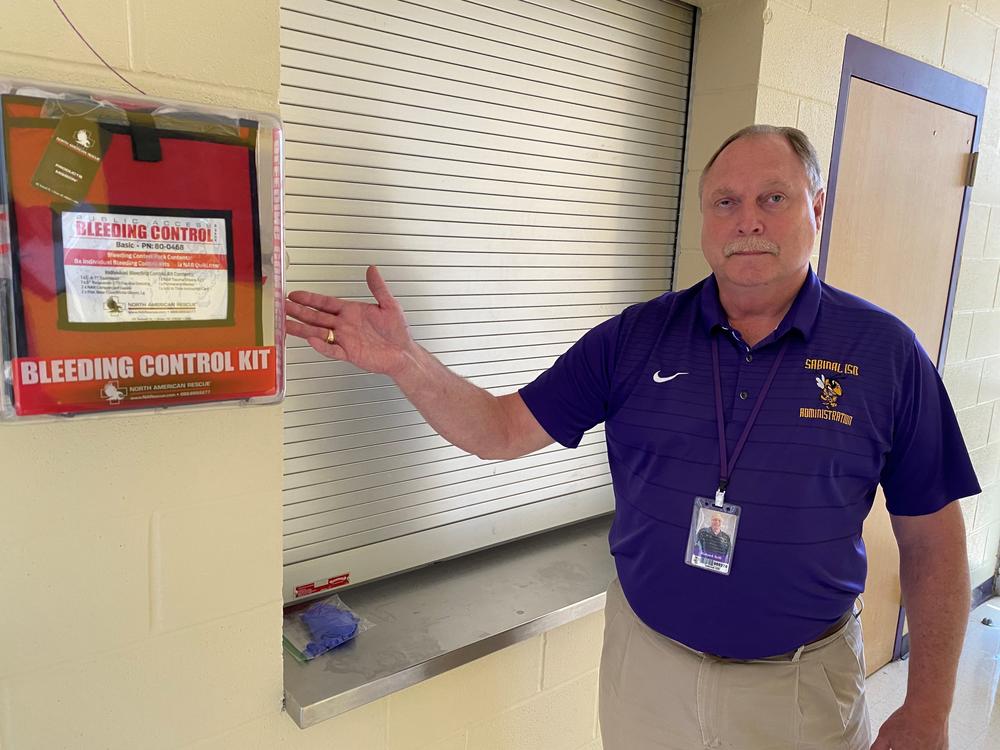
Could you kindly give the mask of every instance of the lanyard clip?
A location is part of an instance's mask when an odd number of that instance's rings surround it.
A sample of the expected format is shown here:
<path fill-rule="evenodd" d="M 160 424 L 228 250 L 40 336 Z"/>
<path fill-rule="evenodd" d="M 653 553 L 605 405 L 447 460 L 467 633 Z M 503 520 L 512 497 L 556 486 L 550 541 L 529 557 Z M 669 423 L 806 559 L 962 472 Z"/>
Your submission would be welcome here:
<path fill-rule="evenodd" d="M 720 483 L 715 495 L 715 507 L 722 508 L 725 501 L 725 497 L 728 485 L 728 480 L 720 480 Z"/>

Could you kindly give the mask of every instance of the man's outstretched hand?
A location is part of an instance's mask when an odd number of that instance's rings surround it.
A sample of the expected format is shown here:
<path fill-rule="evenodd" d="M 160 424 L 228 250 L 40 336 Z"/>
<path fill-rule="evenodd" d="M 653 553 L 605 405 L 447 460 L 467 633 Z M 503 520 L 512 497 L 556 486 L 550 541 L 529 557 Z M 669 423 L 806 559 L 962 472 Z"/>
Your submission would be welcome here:
<path fill-rule="evenodd" d="M 286 329 L 288 334 L 305 339 L 316 351 L 327 357 L 348 362 L 364 370 L 393 376 L 405 366 L 415 346 L 402 310 L 375 266 L 368 266 L 366 280 L 377 304 L 343 300 L 339 298 L 303 291 L 292 292 L 286 301 Z M 334 343 L 327 343 L 328 331 L 334 332 Z"/>

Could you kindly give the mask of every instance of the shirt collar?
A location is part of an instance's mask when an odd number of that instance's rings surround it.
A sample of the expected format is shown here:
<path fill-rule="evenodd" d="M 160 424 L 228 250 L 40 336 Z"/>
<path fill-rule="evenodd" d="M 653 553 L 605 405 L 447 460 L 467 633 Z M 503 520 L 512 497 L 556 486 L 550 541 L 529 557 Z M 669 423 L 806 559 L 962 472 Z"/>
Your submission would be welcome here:
<path fill-rule="evenodd" d="M 805 280 L 788 311 L 774 333 L 774 339 L 778 339 L 793 328 L 799 331 L 806 340 L 810 337 L 818 314 L 823 285 L 810 266 Z M 717 327 L 729 327 L 728 319 L 719 299 L 717 280 L 713 274 L 704 280 L 700 294 L 700 308 L 702 320 L 708 332 L 712 332 Z"/>

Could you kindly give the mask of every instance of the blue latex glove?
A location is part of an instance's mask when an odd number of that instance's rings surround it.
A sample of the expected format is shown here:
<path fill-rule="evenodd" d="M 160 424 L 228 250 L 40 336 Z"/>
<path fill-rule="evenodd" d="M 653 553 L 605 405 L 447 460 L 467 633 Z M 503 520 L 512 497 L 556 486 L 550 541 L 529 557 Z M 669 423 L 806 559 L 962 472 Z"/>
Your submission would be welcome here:
<path fill-rule="evenodd" d="M 313 641 L 306 645 L 305 653 L 310 658 L 317 656 L 339 645 L 355 636 L 358 628 L 358 620 L 352 613 L 342 610 L 331 604 L 320 602 L 310 607 L 301 614 L 301 618 L 313 637 Z"/>

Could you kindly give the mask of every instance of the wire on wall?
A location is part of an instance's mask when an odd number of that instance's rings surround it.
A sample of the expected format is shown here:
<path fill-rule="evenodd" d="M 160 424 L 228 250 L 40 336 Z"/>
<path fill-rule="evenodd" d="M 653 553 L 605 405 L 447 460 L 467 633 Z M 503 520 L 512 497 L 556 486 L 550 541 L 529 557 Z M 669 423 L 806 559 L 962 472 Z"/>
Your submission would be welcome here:
<path fill-rule="evenodd" d="M 68 24 L 82 41 L 105 66 L 120 79 L 129 86 L 144 96 L 146 92 L 136 86 L 122 75 L 104 59 L 104 57 L 97 51 L 77 28 L 60 5 L 58 0 L 53 0 L 54 4 Z"/>

